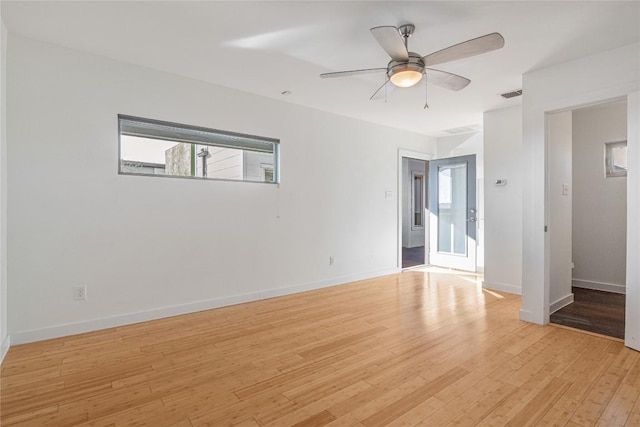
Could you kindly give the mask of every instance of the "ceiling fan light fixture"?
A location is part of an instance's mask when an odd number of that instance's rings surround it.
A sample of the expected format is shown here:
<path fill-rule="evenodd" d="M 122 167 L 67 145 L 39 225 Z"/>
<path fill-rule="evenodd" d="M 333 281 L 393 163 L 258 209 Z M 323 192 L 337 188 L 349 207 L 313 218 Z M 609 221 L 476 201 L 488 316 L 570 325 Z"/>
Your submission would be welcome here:
<path fill-rule="evenodd" d="M 391 68 L 389 72 L 389 77 L 391 81 L 395 86 L 405 88 L 413 86 L 421 80 L 423 76 L 423 71 L 421 67 L 411 63 L 397 65 Z"/>

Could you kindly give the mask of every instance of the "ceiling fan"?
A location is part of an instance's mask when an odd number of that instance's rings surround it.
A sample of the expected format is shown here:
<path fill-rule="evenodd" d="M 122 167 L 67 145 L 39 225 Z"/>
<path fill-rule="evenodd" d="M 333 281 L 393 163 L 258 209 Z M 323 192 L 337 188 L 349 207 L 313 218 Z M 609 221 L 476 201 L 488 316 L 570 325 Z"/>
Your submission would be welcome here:
<path fill-rule="evenodd" d="M 386 81 L 369 99 L 380 99 L 389 90 L 398 87 L 407 88 L 415 85 L 425 76 L 424 80 L 450 90 L 457 91 L 466 87 L 471 82 L 467 78 L 448 72 L 431 68 L 431 66 L 469 57 L 485 53 L 502 48 L 504 44 L 504 38 L 498 33 L 492 33 L 477 38 L 471 39 L 424 56 L 408 50 L 408 40 L 415 30 L 415 25 L 407 24 L 399 27 L 391 26 L 380 26 L 369 29 L 378 42 L 391 58 L 389 62 L 385 68 L 374 68 L 324 73 L 319 76 L 323 78 L 343 77 L 364 74 L 386 72 Z M 426 101 L 424 108 L 429 108 Z"/>

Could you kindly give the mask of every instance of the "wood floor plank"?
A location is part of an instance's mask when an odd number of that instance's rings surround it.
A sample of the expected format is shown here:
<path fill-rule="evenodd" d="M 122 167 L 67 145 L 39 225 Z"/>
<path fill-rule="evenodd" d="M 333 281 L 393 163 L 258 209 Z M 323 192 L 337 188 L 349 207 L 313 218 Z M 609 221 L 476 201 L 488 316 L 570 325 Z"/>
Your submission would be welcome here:
<path fill-rule="evenodd" d="M 375 415 L 397 402 L 403 397 L 424 386 L 428 382 L 423 378 L 418 376 L 390 389 L 385 389 L 378 387 L 373 387 L 369 390 L 358 394 L 327 409 L 339 419 L 343 417 L 356 420 L 360 423 L 366 419 Z"/>
<path fill-rule="evenodd" d="M 469 373 L 461 368 L 454 368 L 434 380 L 427 383 L 408 394 L 403 396 L 399 399 L 363 420 L 361 423 L 368 427 L 383 426 L 387 424 L 431 397 L 436 395 L 440 391 L 445 389 Z"/>
<path fill-rule="evenodd" d="M 626 384 L 621 384 L 599 419 L 596 425 L 604 427 L 623 426 L 626 424 L 634 405 L 640 395 L 639 391 L 633 387 Z"/>
<path fill-rule="evenodd" d="M 292 425 L 292 427 L 315 427 L 324 426 L 337 418 L 325 410 L 318 413 L 298 423 Z"/>
<path fill-rule="evenodd" d="M 2 421 L 2 425 L 6 426 L 19 425 L 29 425 L 29 423 L 35 423 L 37 419 L 39 419 L 58 412 L 58 405 L 54 405 L 50 406 L 43 406 L 33 410 L 27 411 L 23 411 L 12 414 L 3 414 Z"/>
<path fill-rule="evenodd" d="M 521 297 L 483 289 L 478 275 L 426 268 L 307 292 L 83 334 L 11 347 L 0 370 L 0 425 L 7 426 L 214 426 L 268 427 L 283 426 L 483 426 L 529 425 L 552 426 L 640 426 L 640 353 L 624 347 L 621 342 L 557 327 L 535 325 L 518 320 Z"/>
<path fill-rule="evenodd" d="M 569 384 L 563 380 L 556 377 L 551 380 L 548 384 L 525 405 L 515 417 L 510 420 L 507 426 L 512 427 L 520 427 L 529 426 L 537 424 L 539 419 L 543 417 L 550 408 L 555 400 L 564 393 L 564 391 L 568 388 Z"/>
<path fill-rule="evenodd" d="M 568 423 L 571 418 L 579 406 L 579 402 L 565 396 L 561 396 L 556 401 L 549 409 L 546 414 L 542 417 L 538 423 L 541 426 L 563 426 Z"/>
<path fill-rule="evenodd" d="M 640 398 L 638 398 L 625 425 L 625 427 L 627 426 L 631 427 L 636 426 L 640 426 Z"/>
<path fill-rule="evenodd" d="M 363 391 L 372 388 L 368 383 L 361 381 L 346 387 L 343 387 L 333 393 L 306 404 L 295 402 L 292 411 L 287 408 L 283 411 L 272 411 L 261 416 L 256 419 L 258 423 L 269 427 L 282 426 L 289 426 L 300 422 L 318 413 Z"/>
<path fill-rule="evenodd" d="M 434 396 L 425 400 L 388 423 L 389 427 L 411 426 L 416 425 L 416 420 L 424 420 L 429 419 L 430 425 L 435 425 L 430 421 L 430 416 L 442 407 L 445 404 L 441 400 Z"/>
<path fill-rule="evenodd" d="M 622 382 L 628 371 L 618 366 L 611 365 L 602 374 L 573 416 L 572 415 L 571 421 L 584 425 L 595 425 L 604 411 L 608 406 L 610 400 Z"/>
<path fill-rule="evenodd" d="M 440 408 L 432 413 L 428 417 L 428 421 L 434 425 L 446 425 L 452 422 L 460 416 L 460 410 L 472 408 L 477 402 L 496 388 L 502 384 L 494 380 L 490 380 L 479 384 L 477 383 L 463 391 L 455 394 L 455 398 L 450 398 L 451 393 L 446 393 L 448 389 L 454 388 L 454 385 L 446 388 L 441 392 L 435 394 L 436 397 L 443 401 L 442 396 L 449 396 L 448 402 Z M 465 383 L 466 377 L 463 377 L 457 384 Z"/>
<path fill-rule="evenodd" d="M 514 391 L 516 387 L 509 384 L 499 383 L 498 387 L 486 393 L 477 401 L 468 407 L 464 408 L 464 412 L 452 421 L 449 425 L 472 425 L 474 426 L 483 420 L 496 408 L 502 404 Z"/>

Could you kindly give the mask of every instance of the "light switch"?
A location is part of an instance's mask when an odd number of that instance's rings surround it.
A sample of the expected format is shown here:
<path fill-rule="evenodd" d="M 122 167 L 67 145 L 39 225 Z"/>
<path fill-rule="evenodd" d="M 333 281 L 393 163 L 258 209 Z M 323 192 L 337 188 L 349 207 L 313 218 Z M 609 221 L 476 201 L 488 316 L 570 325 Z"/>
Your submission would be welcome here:
<path fill-rule="evenodd" d="M 388 200 L 393 198 L 393 191 L 388 190 L 386 191 L 385 192 L 385 199 Z"/>
<path fill-rule="evenodd" d="M 568 195 L 569 193 L 569 184 L 562 184 L 562 195 Z"/>

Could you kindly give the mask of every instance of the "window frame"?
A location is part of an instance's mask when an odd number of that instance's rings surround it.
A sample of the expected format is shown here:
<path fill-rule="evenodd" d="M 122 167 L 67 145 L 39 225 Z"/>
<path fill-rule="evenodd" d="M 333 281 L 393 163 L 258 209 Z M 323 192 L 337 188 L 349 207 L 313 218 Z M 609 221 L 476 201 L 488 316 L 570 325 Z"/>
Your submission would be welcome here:
<path fill-rule="evenodd" d="M 425 174 L 423 173 L 412 171 L 411 193 L 412 191 L 411 200 L 411 230 L 421 230 L 425 228 Z M 420 214 L 421 223 L 417 225 L 416 218 L 416 214 Z M 419 197 L 420 195 L 420 200 L 416 200 L 417 190 L 420 190 Z M 420 207 L 419 205 L 420 213 L 416 208 L 416 203 L 420 201 Z M 416 180 L 418 180 L 420 188 L 416 189 Z"/>
<path fill-rule="evenodd" d="M 280 139 L 274 138 L 222 130 L 211 128 L 153 119 L 121 114 L 117 114 L 118 126 L 118 175 L 139 176 L 190 179 L 210 181 L 238 182 L 260 184 L 280 184 Z M 241 179 L 232 179 L 185 175 L 175 175 L 144 173 L 136 173 L 124 171 L 122 169 L 123 162 L 131 161 L 122 158 L 122 151 L 123 121 L 136 122 L 144 124 L 178 128 L 188 131 L 204 132 L 224 137 L 248 139 L 272 144 L 273 148 L 273 182 Z M 210 147 L 226 147 L 221 144 L 209 143 L 202 141 L 192 142 L 192 144 L 209 146 Z M 261 152 L 257 150 L 252 150 L 242 146 L 242 143 L 235 146 L 231 146 L 227 147 L 249 152 Z M 178 143 L 187 143 L 189 142 L 166 138 L 165 141 L 174 141 Z M 163 139 L 150 136 L 146 137 L 152 139 L 163 140 Z"/>

